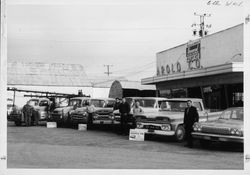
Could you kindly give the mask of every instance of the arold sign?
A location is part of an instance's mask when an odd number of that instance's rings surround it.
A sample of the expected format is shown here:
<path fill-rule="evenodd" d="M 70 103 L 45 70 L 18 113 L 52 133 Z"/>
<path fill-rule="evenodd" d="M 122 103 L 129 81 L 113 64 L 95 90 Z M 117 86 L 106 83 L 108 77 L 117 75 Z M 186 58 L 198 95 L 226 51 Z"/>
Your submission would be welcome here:
<path fill-rule="evenodd" d="M 162 66 L 157 68 L 157 75 L 164 75 L 171 74 L 177 72 L 181 72 L 181 66 L 180 62 L 177 61 L 175 64 L 167 64 L 166 66 Z"/>
<path fill-rule="evenodd" d="M 195 40 L 197 41 L 193 41 L 186 44 L 188 45 L 183 46 L 183 51 L 181 51 L 180 50 L 174 54 L 170 54 L 165 56 L 165 59 L 168 60 L 173 60 L 169 63 L 163 63 L 157 67 L 157 74 L 158 76 L 163 75 L 167 75 L 177 73 L 188 70 L 192 70 L 202 68 L 200 60 L 201 58 L 201 45 L 200 40 Z M 184 56 L 182 60 L 180 60 L 181 56 L 179 56 L 179 58 L 175 60 L 179 54 L 183 55 L 185 55 Z M 186 53 L 185 51 L 186 49 Z"/>

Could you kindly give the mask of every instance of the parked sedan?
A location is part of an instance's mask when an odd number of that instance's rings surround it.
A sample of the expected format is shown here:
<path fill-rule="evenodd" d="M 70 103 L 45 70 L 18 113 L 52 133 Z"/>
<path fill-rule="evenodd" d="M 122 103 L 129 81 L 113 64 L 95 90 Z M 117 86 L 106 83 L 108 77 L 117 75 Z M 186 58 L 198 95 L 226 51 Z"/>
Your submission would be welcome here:
<path fill-rule="evenodd" d="M 234 108 L 229 108 L 222 112 L 222 113 L 218 119 L 213 121 L 199 122 L 194 124 L 193 127 L 194 131 L 192 134 L 193 138 L 199 139 L 202 146 L 208 146 L 212 141 L 227 142 L 235 142 L 242 143 L 244 142 L 243 135 L 243 107 L 232 107 Z"/>

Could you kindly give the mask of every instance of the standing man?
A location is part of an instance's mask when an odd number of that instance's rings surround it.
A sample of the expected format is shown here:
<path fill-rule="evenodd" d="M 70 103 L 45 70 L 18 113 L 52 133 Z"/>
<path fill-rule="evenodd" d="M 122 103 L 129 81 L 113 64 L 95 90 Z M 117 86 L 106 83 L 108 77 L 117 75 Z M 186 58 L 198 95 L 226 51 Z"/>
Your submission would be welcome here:
<path fill-rule="evenodd" d="M 86 105 L 88 115 L 87 122 L 87 129 L 92 129 L 93 125 L 93 113 L 95 112 L 95 108 L 94 104 L 90 101 L 86 101 L 85 105 Z"/>
<path fill-rule="evenodd" d="M 121 116 L 120 125 L 120 131 L 122 135 L 126 135 L 127 123 L 128 117 L 130 116 L 128 116 L 130 112 L 130 106 L 128 102 L 126 102 L 126 100 L 123 96 L 122 101 L 122 102 L 119 106 L 119 111 Z"/>
<path fill-rule="evenodd" d="M 113 110 L 115 110 L 119 109 L 120 101 L 120 99 L 118 98 L 116 98 L 116 101 L 114 105 Z"/>
<path fill-rule="evenodd" d="M 190 148 L 194 147 L 193 146 L 193 139 L 191 133 L 193 130 L 193 125 L 194 123 L 199 121 L 199 115 L 197 111 L 196 107 L 192 106 L 192 102 L 193 101 L 189 100 L 187 102 L 187 108 L 185 109 L 184 116 L 184 125 L 187 142 L 187 145 L 184 145 Z"/>
<path fill-rule="evenodd" d="M 24 118 L 26 126 L 30 126 L 31 124 L 31 119 L 33 112 L 33 107 L 31 106 L 29 101 L 26 101 L 28 102 L 24 105 L 23 110 Z"/>
<path fill-rule="evenodd" d="M 141 106 L 140 105 L 139 101 L 136 101 L 133 107 L 133 116 L 131 120 L 132 120 L 132 129 L 136 128 L 136 120 L 135 116 L 140 113 L 143 113 L 143 110 Z"/>

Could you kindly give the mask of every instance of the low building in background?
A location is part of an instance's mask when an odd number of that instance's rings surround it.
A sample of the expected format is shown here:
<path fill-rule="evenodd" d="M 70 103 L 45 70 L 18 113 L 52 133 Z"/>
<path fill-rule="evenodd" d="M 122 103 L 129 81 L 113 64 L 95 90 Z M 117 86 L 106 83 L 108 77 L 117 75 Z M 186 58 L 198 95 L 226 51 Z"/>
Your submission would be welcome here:
<path fill-rule="evenodd" d="M 82 90 L 83 94 L 92 96 L 93 90 L 91 82 L 89 81 L 82 65 L 73 64 L 51 63 L 29 62 L 8 62 L 7 76 L 7 83 L 8 87 L 11 87 L 19 89 L 38 91 L 42 91 L 62 93 L 71 94 L 77 94 L 79 90 Z M 17 92 L 15 98 L 15 103 L 19 106 L 25 104 L 30 97 L 24 97 L 25 93 Z M 13 91 L 8 91 L 8 97 L 13 99 Z"/>
<path fill-rule="evenodd" d="M 137 81 L 119 81 L 117 80 L 113 82 L 110 88 L 109 94 L 109 98 L 113 98 L 132 97 L 154 97 L 158 96 L 155 85 L 142 85 L 141 82 Z"/>

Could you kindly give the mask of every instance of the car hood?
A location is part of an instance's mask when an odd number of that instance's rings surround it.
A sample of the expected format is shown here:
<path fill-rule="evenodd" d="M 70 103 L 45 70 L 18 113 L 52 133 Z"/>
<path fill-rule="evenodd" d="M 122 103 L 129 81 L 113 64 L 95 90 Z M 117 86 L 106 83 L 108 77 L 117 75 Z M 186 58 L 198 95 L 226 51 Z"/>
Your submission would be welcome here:
<path fill-rule="evenodd" d="M 143 115 L 147 117 L 148 118 L 163 117 L 165 117 L 171 119 L 183 119 L 184 117 L 184 112 L 178 112 L 162 111 L 151 112 L 153 111 L 149 112 L 145 112 L 138 115 Z"/>
<path fill-rule="evenodd" d="M 64 111 L 67 112 L 73 109 L 73 106 L 68 106 L 64 107 L 59 107 L 55 109 L 54 108 L 54 112 L 60 112 Z"/>
<path fill-rule="evenodd" d="M 113 112 L 113 108 L 100 108 L 96 107 L 95 110 L 96 113 L 106 113 L 109 112 L 107 113 Z"/>
<path fill-rule="evenodd" d="M 76 109 L 72 112 L 77 113 L 86 112 L 87 111 L 87 107 L 80 107 Z"/>
<path fill-rule="evenodd" d="M 219 120 L 207 121 L 198 123 L 202 125 L 200 126 L 216 127 L 216 128 L 219 127 L 220 129 L 220 127 L 224 128 L 222 127 L 239 128 L 243 128 L 243 121 L 239 120 L 235 120 L 229 119 L 228 120 L 224 119 L 217 119 Z"/>
<path fill-rule="evenodd" d="M 158 112 L 159 109 L 155 108 L 147 108 L 141 107 L 143 111 L 142 114 L 149 113 L 154 113 Z M 113 111 L 114 114 L 118 114 L 119 112 L 119 110 L 117 110 Z M 132 113 L 133 109 L 132 107 L 130 113 Z"/>

